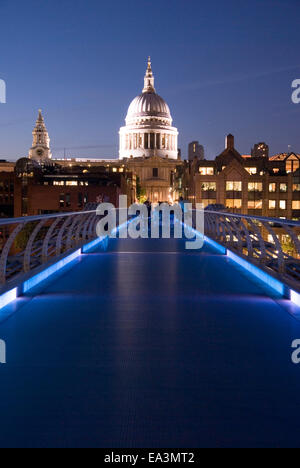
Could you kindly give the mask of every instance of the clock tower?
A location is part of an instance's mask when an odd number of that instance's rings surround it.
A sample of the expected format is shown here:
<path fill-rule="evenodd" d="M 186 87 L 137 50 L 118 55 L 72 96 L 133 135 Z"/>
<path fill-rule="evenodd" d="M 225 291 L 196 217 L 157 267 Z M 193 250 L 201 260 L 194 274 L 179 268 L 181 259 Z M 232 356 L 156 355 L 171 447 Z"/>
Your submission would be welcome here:
<path fill-rule="evenodd" d="M 44 120 L 41 109 L 39 111 L 38 118 L 36 122 L 36 125 L 32 133 L 33 135 L 33 143 L 31 148 L 29 152 L 29 158 L 39 161 L 44 161 L 52 158 L 50 147 L 50 140 L 49 136 Z"/>

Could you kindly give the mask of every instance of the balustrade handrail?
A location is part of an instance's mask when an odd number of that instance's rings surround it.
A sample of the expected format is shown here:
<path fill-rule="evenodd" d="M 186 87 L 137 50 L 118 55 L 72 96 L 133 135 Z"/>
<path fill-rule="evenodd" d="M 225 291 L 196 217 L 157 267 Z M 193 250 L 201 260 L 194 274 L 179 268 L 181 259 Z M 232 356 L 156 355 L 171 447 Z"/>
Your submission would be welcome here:
<path fill-rule="evenodd" d="M 218 211 L 204 210 L 205 216 L 205 233 L 211 238 L 242 256 L 247 257 L 248 261 L 260 265 L 263 269 L 267 268 L 272 270 L 281 278 L 283 278 L 299 290 L 300 282 L 300 238 L 299 234 L 300 222 L 289 220 L 231 213 L 224 211 Z"/>
<path fill-rule="evenodd" d="M 6 218 L 0 219 L 0 226 L 6 226 L 12 224 L 26 223 L 44 220 L 50 219 L 57 218 L 67 217 L 77 215 L 82 215 L 96 213 L 96 210 L 88 210 L 90 211 L 68 212 L 61 212 L 49 214 L 39 215 L 27 216 L 15 218 Z"/>
<path fill-rule="evenodd" d="M 282 218 L 277 218 L 267 217 L 247 215 L 235 213 L 221 212 L 218 211 L 204 210 L 205 215 L 206 214 L 213 214 L 218 215 L 243 219 L 255 220 L 276 224 L 280 224 L 292 226 L 300 227 L 300 221 L 281 219 Z"/>

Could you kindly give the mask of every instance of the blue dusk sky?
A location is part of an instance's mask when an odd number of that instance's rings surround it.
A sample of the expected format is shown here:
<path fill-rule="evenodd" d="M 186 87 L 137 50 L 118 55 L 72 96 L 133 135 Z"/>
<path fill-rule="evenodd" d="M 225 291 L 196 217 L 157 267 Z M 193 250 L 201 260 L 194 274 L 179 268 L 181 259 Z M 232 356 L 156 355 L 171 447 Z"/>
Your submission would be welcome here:
<path fill-rule="evenodd" d="M 0 79 L 5 80 L 7 87 L 7 104 L 0 104 L 0 157 L 12 160 L 27 155 L 32 141 L 31 134 L 39 107 L 43 109 L 54 157 L 63 156 L 63 147 L 67 147 L 67 157 L 118 157 L 118 131 L 124 120 L 129 103 L 142 89 L 147 57 L 151 54 L 157 92 L 169 103 L 175 125 L 180 131 L 179 146 L 186 157 L 188 141 L 198 140 L 204 145 L 207 157 L 212 160 L 224 147 L 224 136 L 230 132 L 236 136 L 236 149 L 245 154 L 250 153 L 251 146 L 258 141 L 267 141 L 273 153 L 287 151 L 289 144 L 294 151 L 300 152 L 300 106 L 291 102 L 291 82 L 300 77 L 300 0 L 213 0 L 209 2 L 197 0 L 113 0 L 109 1 L 83 0 L 20 1 L 0 0 Z"/>

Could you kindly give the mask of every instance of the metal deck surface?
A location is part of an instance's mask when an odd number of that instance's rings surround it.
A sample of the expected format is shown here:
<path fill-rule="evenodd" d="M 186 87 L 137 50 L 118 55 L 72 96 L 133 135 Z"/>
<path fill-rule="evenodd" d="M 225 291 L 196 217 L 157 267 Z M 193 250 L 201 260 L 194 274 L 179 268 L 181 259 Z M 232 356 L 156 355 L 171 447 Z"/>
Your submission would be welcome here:
<path fill-rule="evenodd" d="M 277 298 L 226 258 L 207 246 L 201 252 L 185 251 L 183 241 L 167 240 L 111 240 L 106 251 L 101 248 L 81 257 L 68 267 L 5 309 L 0 317 L 0 338 L 7 343 L 7 365 L 0 365 L 0 447 L 45 447 L 160 447 L 300 446 L 300 412 L 298 399 L 300 394 L 300 367 L 291 363 L 291 342 L 300 338 L 300 323 L 291 316 L 287 302 Z"/>

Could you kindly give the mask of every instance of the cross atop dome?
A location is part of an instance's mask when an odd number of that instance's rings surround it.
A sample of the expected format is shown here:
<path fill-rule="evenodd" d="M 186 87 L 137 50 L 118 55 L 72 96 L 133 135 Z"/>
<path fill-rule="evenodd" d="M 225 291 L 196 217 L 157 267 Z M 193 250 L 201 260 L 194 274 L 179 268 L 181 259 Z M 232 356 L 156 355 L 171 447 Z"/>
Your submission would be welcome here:
<path fill-rule="evenodd" d="M 148 64 L 144 80 L 144 86 L 143 93 L 155 93 L 156 91 L 154 87 L 154 78 L 152 70 L 151 57 L 149 56 L 148 60 Z"/>

